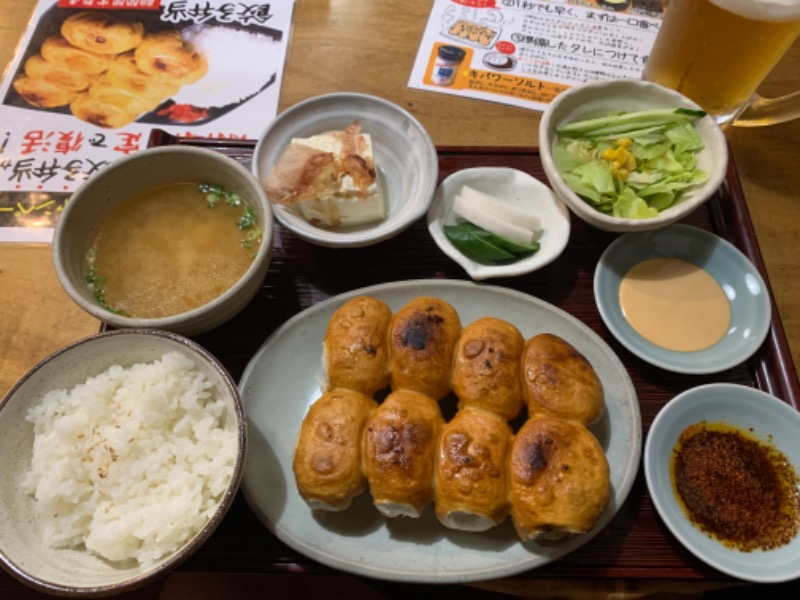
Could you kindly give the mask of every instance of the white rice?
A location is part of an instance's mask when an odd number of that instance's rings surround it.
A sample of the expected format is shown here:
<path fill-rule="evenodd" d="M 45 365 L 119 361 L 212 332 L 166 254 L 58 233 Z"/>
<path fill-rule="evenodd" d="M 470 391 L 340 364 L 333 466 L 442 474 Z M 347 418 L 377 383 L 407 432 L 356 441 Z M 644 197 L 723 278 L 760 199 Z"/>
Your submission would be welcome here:
<path fill-rule="evenodd" d="M 153 363 L 140 363 L 128 368 L 114 366 L 70 390 L 53 390 L 28 411 L 27 420 L 35 424 L 32 465 L 22 484 L 36 499 L 37 510 L 43 522 L 45 542 L 52 547 L 81 547 L 112 561 L 136 560 L 141 564 L 151 563 L 179 548 L 205 525 L 230 481 L 237 451 L 235 430 L 224 430 L 224 402 L 215 396 L 211 383 L 188 356 L 172 351 Z"/>

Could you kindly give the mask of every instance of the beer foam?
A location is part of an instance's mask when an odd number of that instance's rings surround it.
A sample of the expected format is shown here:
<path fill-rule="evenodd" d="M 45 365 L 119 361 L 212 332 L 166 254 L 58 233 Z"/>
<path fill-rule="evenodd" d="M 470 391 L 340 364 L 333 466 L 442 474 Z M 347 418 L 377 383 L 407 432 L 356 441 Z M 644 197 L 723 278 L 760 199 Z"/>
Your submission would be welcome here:
<path fill-rule="evenodd" d="M 708 0 L 713 4 L 721 9 L 751 20 L 777 22 L 800 20 L 800 0 Z"/>

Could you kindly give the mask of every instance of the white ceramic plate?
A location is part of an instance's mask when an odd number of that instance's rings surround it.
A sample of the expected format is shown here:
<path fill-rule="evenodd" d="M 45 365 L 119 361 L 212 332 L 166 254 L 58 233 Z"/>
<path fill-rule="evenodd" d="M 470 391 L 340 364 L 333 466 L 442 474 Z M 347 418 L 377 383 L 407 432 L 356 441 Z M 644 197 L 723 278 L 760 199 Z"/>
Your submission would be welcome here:
<path fill-rule="evenodd" d="M 570 214 L 566 207 L 545 184 L 524 172 L 515 169 L 502 167 L 478 167 L 455 172 L 444 180 L 438 187 L 428 213 L 428 228 L 432 237 L 442 251 L 465 269 L 472 279 L 481 280 L 493 277 L 510 277 L 532 272 L 552 262 L 563 252 L 570 235 Z M 531 256 L 513 263 L 501 265 L 486 265 L 471 260 L 454 247 L 444 233 L 443 226 L 456 224 L 457 220 L 452 208 L 453 200 L 465 184 L 522 208 L 527 208 L 542 220 L 542 233 L 539 251 Z"/>
<path fill-rule="evenodd" d="M 594 292 L 596 304 L 605 323 L 616 338 L 633 353 L 649 363 L 674 372 L 693 374 L 716 373 L 737 365 L 748 359 L 760 346 L 768 334 L 771 323 L 771 304 L 768 290 L 760 274 L 746 256 L 732 245 L 715 234 L 687 225 L 675 224 L 656 231 L 624 234 L 610 244 L 599 260 L 594 277 Z M 675 352 L 651 343 L 637 332 L 624 317 L 619 302 L 619 289 L 621 280 L 630 268 L 642 261 L 660 257 L 670 257 L 688 261 L 704 269 L 719 283 L 729 300 L 731 309 L 731 326 L 723 339 L 708 349 L 695 352 Z"/>
<path fill-rule="evenodd" d="M 786 403 L 764 392 L 736 384 L 710 384 L 691 389 L 673 398 L 657 415 L 648 433 L 644 454 L 644 467 L 648 489 L 658 512 L 670 530 L 686 548 L 706 563 L 727 574 L 750 581 L 767 583 L 787 581 L 800 577 L 800 536 L 796 536 L 788 545 L 768 551 L 741 552 L 727 547 L 704 533 L 688 520 L 673 491 L 670 476 L 670 460 L 672 451 L 681 434 L 688 426 L 702 421 L 721 422 L 751 431 L 757 438 L 770 443 L 784 454 L 796 469 L 800 468 L 800 444 L 797 439 L 800 428 L 800 413 Z"/>
<path fill-rule="evenodd" d="M 247 367 L 239 384 L 249 418 L 249 448 L 242 489 L 248 502 L 261 521 L 282 541 L 310 558 L 337 569 L 376 578 L 413 582 L 466 582 L 506 576 L 549 563 L 584 544 L 610 521 L 629 493 L 638 468 L 641 446 L 641 423 L 637 398 L 629 375 L 617 357 L 597 335 L 574 317 L 540 300 L 515 291 L 454 280 L 421 280 L 391 283 L 358 290 L 321 302 L 291 318 L 264 343 Z M 435 295 L 453 304 L 465 325 L 482 316 L 492 315 L 515 323 L 526 337 L 545 330 L 559 335 L 578 348 L 595 367 L 605 388 L 607 412 L 593 429 L 606 453 L 611 467 L 612 492 L 609 504 L 594 531 L 559 544 L 521 544 L 509 522 L 482 534 L 450 530 L 439 524 L 430 505 L 420 519 L 383 519 L 371 504 L 368 492 L 360 496 L 349 510 L 338 513 L 313 513 L 297 493 L 292 470 L 292 458 L 297 435 L 308 408 L 320 395 L 318 380 L 324 333 L 333 311 L 356 295 L 370 295 L 384 300 L 395 311 L 418 295 Z"/>
<path fill-rule="evenodd" d="M 438 175 L 438 154 L 427 132 L 415 117 L 395 104 L 379 97 L 353 93 L 336 93 L 311 98 L 295 105 L 280 114 L 261 135 L 253 154 L 252 171 L 261 182 L 265 181 L 274 166 L 294 138 L 303 138 L 333 130 L 341 130 L 359 119 L 363 133 L 371 135 L 378 180 L 388 204 L 388 216 L 383 221 L 340 229 L 328 229 L 314 226 L 285 206 L 272 204 L 273 214 L 280 223 L 305 240 L 326 247 L 360 247 L 377 243 L 398 234 L 427 212 L 436 187 Z"/>

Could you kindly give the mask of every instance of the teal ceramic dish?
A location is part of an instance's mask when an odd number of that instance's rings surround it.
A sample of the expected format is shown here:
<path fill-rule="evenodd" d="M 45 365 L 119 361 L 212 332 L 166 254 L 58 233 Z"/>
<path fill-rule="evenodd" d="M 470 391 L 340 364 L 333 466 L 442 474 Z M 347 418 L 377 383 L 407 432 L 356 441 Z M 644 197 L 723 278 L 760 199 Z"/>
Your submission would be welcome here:
<path fill-rule="evenodd" d="M 671 225 L 658 230 L 624 234 L 611 243 L 599 260 L 594 277 L 594 293 L 597 306 L 603 320 L 614 336 L 631 352 L 649 363 L 670 371 L 689 374 L 704 374 L 720 372 L 738 365 L 752 356 L 767 336 L 771 323 L 771 302 L 765 282 L 753 264 L 736 247 L 714 234 L 688 225 Z M 621 281 L 630 268 L 641 262 L 653 258 L 675 258 L 690 262 L 704 269 L 719 283 L 731 304 L 731 322 L 727 334 L 715 345 L 702 351 L 686 352 L 672 351 L 652 343 L 638 333 L 627 321 L 620 306 L 619 289 Z"/>
<path fill-rule="evenodd" d="M 657 511 L 671 532 L 694 555 L 719 571 L 744 580 L 763 583 L 775 583 L 787 581 L 800 577 L 800 536 L 796 535 L 788 544 L 768 551 L 757 550 L 744 552 L 730 548 L 706 534 L 688 520 L 673 491 L 670 473 L 671 454 L 682 432 L 689 426 L 704 421 L 725 424 L 748 430 L 759 440 L 776 448 L 784 454 L 796 471 L 800 466 L 800 444 L 796 433 L 800 430 L 800 412 L 781 400 L 764 392 L 744 386 L 726 383 L 704 385 L 689 390 L 675 397 L 662 408 L 650 427 L 644 449 L 644 469 L 648 489 Z"/>

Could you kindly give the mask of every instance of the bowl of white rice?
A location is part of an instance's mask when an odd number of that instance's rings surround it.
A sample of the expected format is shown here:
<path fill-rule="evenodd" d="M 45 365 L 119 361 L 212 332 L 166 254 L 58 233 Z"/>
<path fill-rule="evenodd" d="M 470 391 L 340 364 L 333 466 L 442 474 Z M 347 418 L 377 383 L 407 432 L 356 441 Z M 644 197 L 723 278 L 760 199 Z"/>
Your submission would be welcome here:
<path fill-rule="evenodd" d="M 126 329 L 101 333 L 73 343 L 43 360 L 15 385 L 0 404 L 0 454 L 3 476 L 0 480 L 0 564 L 15 577 L 38 590 L 61 595 L 108 595 L 144 585 L 184 561 L 207 540 L 226 514 L 240 485 L 246 448 L 246 420 L 236 384 L 222 365 L 206 349 L 179 335 L 158 330 Z"/>

